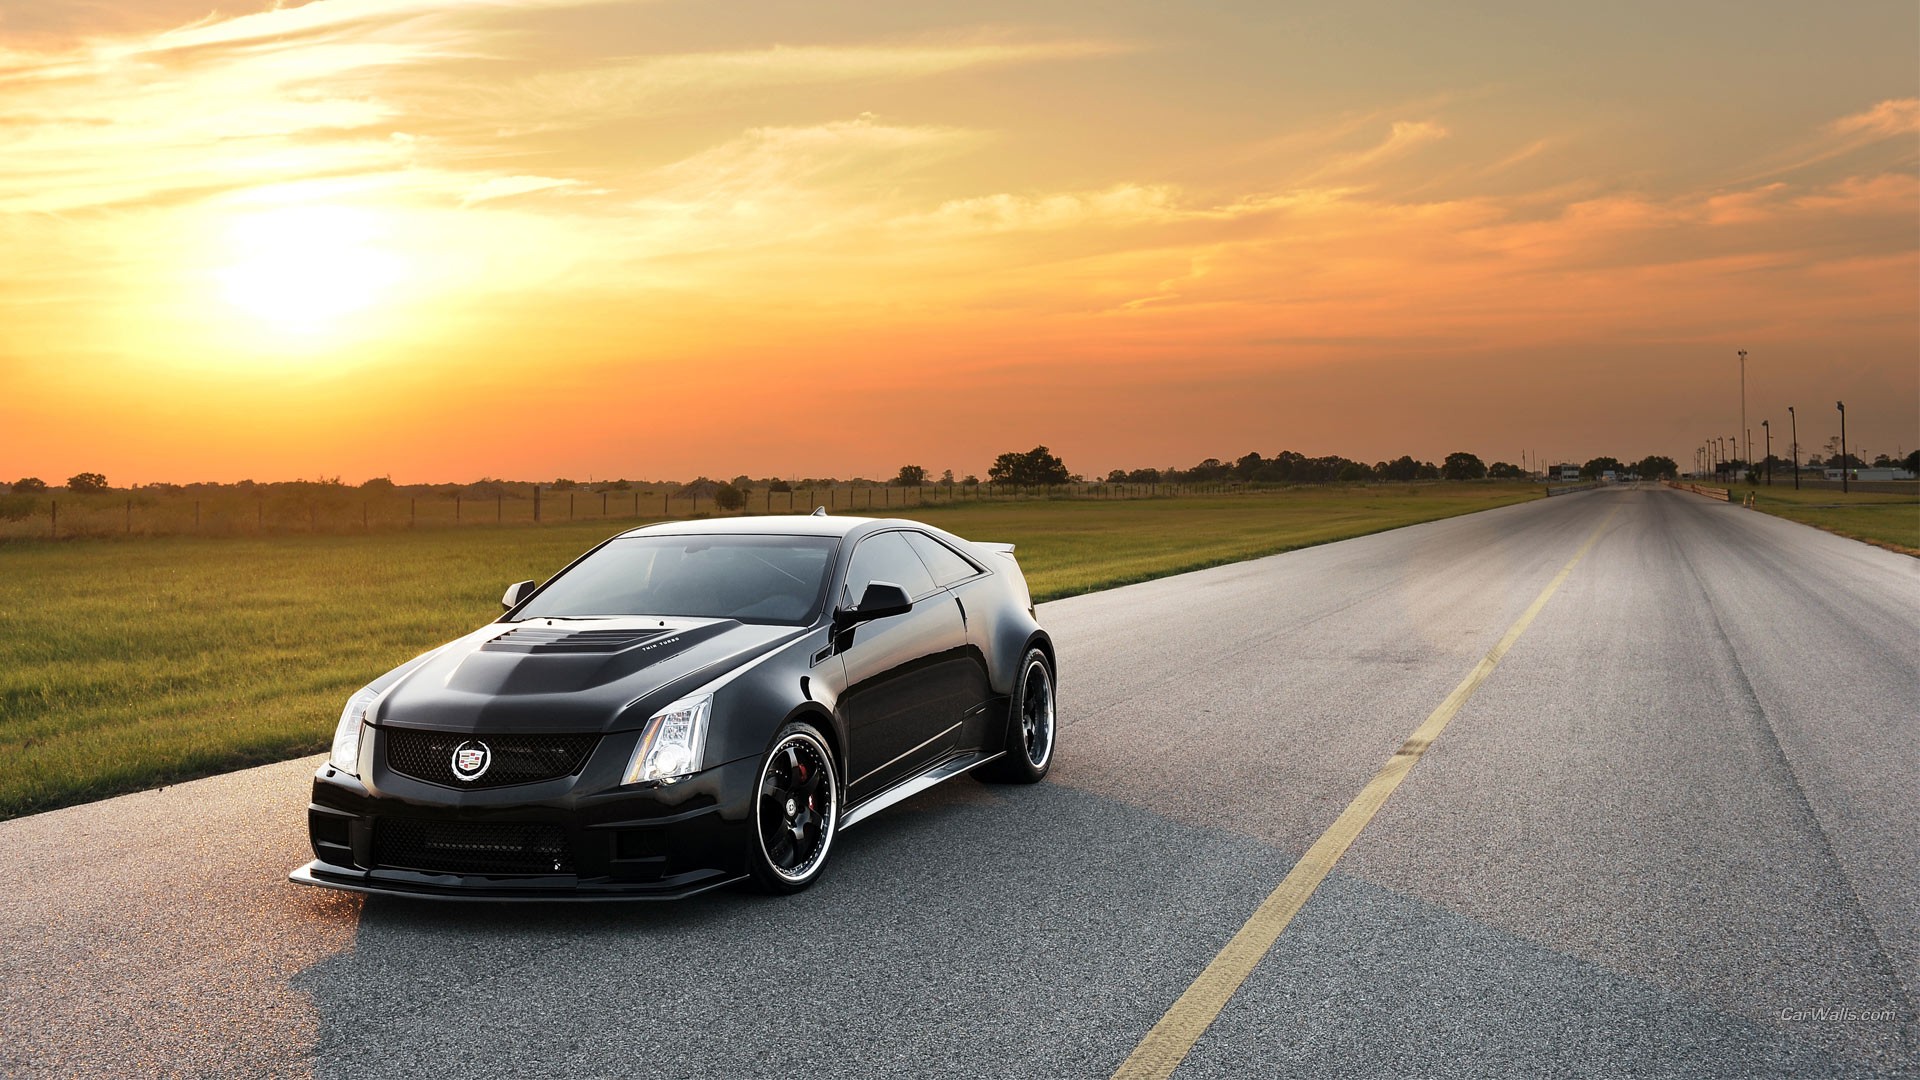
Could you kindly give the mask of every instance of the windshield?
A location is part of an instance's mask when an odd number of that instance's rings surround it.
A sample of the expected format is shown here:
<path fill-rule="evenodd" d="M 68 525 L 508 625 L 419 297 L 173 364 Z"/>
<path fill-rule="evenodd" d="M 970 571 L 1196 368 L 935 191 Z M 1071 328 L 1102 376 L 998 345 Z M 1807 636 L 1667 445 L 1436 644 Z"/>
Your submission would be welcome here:
<path fill-rule="evenodd" d="M 835 538 L 762 535 L 678 535 L 625 537 L 611 541 L 562 574 L 516 614 L 516 618 L 642 615 L 731 618 L 747 622 L 801 625 L 810 622 L 820 601 Z"/>

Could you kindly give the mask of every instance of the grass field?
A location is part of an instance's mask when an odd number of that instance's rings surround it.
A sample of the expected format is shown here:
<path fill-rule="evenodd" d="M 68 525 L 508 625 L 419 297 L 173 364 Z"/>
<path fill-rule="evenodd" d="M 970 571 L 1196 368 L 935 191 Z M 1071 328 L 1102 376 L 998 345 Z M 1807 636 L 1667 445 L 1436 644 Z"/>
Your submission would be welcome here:
<path fill-rule="evenodd" d="M 1920 555 L 1920 494 L 1899 494 L 1800 489 L 1777 483 L 1771 487 L 1738 485 L 1733 488 L 1734 501 L 1742 500 L 1750 491 L 1757 495 L 1757 509 L 1912 555 Z"/>
<path fill-rule="evenodd" d="M 588 522 L 553 526 L 254 538 L 167 537 L 0 544 L 0 780 L 0 819 L 323 750 L 345 697 L 381 671 L 498 615 L 499 593 L 508 582 L 545 576 L 625 523 Z M 1036 597 L 1043 600 L 1536 498 L 1542 489 L 1532 485 L 1422 484 L 1304 488 L 1250 495 L 1126 501 L 1064 500 L 916 507 L 916 515 L 966 537 L 1015 543 Z"/>

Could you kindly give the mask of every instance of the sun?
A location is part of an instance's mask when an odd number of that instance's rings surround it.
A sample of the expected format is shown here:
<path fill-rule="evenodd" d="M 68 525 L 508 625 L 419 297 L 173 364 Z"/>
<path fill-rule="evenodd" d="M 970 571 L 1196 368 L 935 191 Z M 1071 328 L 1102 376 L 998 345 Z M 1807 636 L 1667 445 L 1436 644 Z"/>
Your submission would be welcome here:
<path fill-rule="evenodd" d="M 272 208 L 235 218 L 228 227 L 228 260 L 218 273 L 223 296 L 235 309 L 276 333 L 297 338 L 332 337 L 352 329 L 357 321 L 389 298 L 406 277 L 405 260 L 383 245 L 382 217 L 375 212 L 351 207 L 305 205 Z"/>

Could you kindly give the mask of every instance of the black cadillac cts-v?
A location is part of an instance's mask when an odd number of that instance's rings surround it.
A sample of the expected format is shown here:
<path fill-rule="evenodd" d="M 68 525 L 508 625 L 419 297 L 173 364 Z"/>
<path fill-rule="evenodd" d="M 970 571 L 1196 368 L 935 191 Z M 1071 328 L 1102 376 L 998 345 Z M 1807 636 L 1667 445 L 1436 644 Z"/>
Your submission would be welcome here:
<path fill-rule="evenodd" d="M 745 878 L 769 892 L 797 892 L 819 877 L 838 831 L 937 783 L 970 771 L 984 779 L 1031 784 L 1047 774 L 1055 741 L 1055 658 L 1010 545 L 976 544 L 919 522 L 816 515 L 667 523 L 626 532 L 589 551 L 542 585 L 524 581 L 507 588 L 502 618 L 378 677 L 346 702 L 329 762 L 316 773 L 308 816 L 314 860 L 292 872 L 292 881 L 358 891 L 460 899 L 680 897 Z"/>

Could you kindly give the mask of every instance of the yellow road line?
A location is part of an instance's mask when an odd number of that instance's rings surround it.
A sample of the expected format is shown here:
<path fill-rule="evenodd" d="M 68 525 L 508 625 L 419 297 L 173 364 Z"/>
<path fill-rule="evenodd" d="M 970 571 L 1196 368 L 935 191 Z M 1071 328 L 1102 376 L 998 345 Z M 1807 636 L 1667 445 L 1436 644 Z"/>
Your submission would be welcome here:
<path fill-rule="evenodd" d="M 1311 846 L 1285 878 L 1137 1046 L 1114 1074 L 1114 1080 L 1165 1080 L 1181 1062 L 1345 852 L 1425 752 L 1494 669 L 1600 537 L 1618 508 L 1599 523 L 1587 540 L 1485 656 L 1402 745 L 1325 832 Z"/>

